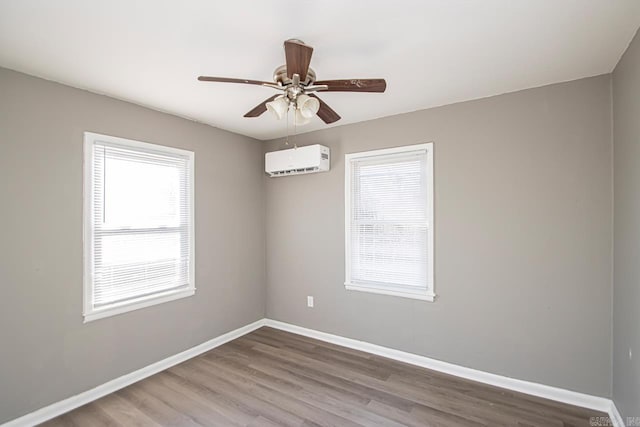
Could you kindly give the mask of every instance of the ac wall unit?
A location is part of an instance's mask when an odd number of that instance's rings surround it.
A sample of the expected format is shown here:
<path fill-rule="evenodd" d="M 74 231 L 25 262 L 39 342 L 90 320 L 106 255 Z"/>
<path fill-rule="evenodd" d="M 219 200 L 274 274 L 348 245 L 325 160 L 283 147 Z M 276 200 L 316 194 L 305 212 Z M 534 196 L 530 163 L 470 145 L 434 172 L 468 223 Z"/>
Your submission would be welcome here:
<path fill-rule="evenodd" d="M 330 167 L 330 151 L 328 147 L 317 144 L 313 145 L 265 153 L 265 172 L 273 177 L 329 171 Z"/>

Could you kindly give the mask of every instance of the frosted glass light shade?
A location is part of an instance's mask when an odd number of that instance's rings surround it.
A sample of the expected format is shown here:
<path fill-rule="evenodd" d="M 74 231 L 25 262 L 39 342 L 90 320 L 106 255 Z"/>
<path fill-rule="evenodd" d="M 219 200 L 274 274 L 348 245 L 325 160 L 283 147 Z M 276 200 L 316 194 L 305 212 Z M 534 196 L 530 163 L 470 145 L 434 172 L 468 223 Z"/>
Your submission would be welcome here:
<path fill-rule="evenodd" d="M 300 109 L 296 109 L 295 112 L 295 124 L 299 126 L 308 124 L 310 121 L 310 119 L 304 116 L 301 111 Z"/>
<path fill-rule="evenodd" d="M 286 98 L 282 95 L 277 97 L 277 98 L 270 102 L 266 103 L 267 110 L 275 116 L 279 120 L 283 118 L 286 114 L 288 109 L 289 104 Z"/>
<path fill-rule="evenodd" d="M 309 119 L 313 117 L 318 111 L 320 106 L 319 99 L 309 96 L 304 94 L 297 97 L 297 105 L 298 109 L 305 118 Z"/>

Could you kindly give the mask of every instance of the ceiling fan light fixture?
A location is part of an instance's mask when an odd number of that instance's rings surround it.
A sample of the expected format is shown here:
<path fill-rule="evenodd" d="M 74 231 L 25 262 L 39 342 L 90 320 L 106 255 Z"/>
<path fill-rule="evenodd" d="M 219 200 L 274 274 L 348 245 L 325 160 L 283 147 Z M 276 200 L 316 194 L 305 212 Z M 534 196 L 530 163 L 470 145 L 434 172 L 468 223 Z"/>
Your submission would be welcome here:
<path fill-rule="evenodd" d="M 294 122 L 301 125 L 308 123 L 310 118 L 316 115 L 326 124 L 331 124 L 341 119 L 335 111 L 313 93 L 316 92 L 356 92 L 383 93 L 386 89 L 386 81 L 382 79 L 358 79 L 316 80 L 316 73 L 310 66 L 313 51 L 312 47 L 297 39 L 289 39 L 284 42 L 285 64 L 276 68 L 273 77 L 273 82 L 257 80 L 224 77 L 198 76 L 198 81 L 257 85 L 277 90 L 284 94 L 274 95 L 263 101 L 243 116 L 254 118 L 260 116 L 268 110 L 279 120 L 288 115 L 289 106 L 294 106 Z"/>
<path fill-rule="evenodd" d="M 266 107 L 268 111 L 272 113 L 278 120 L 282 119 L 286 114 L 288 110 L 289 103 L 285 96 L 282 95 L 277 97 L 277 98 L 270 102 L 266 103 Z"/>
<path fill-rule="evenodd" d="M 305 118 L 309 119 L 316 115 L 320 107 L 320 104 L 317 98 L 314 98 L 304 94 L 297 96 L 297 105 L 298 109 Z"/>
<path fill-rule="evenodd" d="M 295 118 L 294 118 L 296 126 L 301 126 L 310 123 L 310 118 L 304 116 L 301 110 L 299 108 L 295 110 Z"/>

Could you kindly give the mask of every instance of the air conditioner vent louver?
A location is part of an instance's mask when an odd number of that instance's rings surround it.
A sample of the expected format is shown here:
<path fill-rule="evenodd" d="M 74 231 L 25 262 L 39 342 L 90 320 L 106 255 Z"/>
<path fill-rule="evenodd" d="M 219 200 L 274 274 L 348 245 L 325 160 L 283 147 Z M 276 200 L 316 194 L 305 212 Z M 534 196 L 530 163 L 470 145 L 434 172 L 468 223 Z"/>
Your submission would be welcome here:
<path fill-rule="evenodd" d="M 265 153 L 265 171 L 272 177 L 314 173 L 328 171 L 330 168 L 330 151 L 328 147 L 317 144 L 297 148 Z"/>
<path fill-rule="evenodd" d="M 271 172 L 271 176 L 276 176 L 291 175 L 309 173 L 318 172 L 322 171 L 319 168 L 315 167 L 308 167 L 308 168 L 292 170 L 288 170 Z"/>

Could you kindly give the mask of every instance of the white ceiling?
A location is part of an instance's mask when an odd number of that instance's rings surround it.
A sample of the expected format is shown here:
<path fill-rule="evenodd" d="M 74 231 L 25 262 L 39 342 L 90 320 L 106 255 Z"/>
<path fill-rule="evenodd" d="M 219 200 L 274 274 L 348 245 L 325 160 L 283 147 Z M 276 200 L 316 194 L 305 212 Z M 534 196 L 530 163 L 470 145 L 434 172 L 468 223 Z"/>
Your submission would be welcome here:
<path fill-rule="evenodd" d="M 0 66 L 122 99 L 260 139 L 268 139 L 285 135 L 285 123 L 267 114 L 249 120 L 242 115 L 275 92 L 260 86 L 196 82 L 197 75 L 207 75 L 270 80 L 275 67 L 285 62 L 281 43 L 288 38 L 300 38 L 315 49 L 311 64 L 320 79 L 349 78 L 386 78 L 388 86 L 385 94 L 327 93 L 319 95 L 343 117 L 333 126 L 611 72 L 640 24 L 640 0 L 424 0 L 420 1 L 336 0 L 232 0 L 171 0 L 0 0 Z M 298 131 L 305 132 L 328 127 L 317 118 Z"/>

